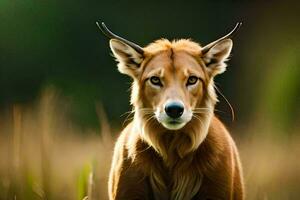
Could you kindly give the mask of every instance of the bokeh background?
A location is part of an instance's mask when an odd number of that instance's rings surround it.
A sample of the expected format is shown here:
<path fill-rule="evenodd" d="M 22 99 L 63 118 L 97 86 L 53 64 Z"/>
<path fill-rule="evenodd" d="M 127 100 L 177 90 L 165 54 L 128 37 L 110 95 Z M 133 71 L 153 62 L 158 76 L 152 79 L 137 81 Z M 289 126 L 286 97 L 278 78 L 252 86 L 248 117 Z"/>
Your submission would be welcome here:
<path fill-rule="evenodd" d="M 248 199 L 296 200 L 300 198 L 300 79 L 300 48 L 299 3 L 290 1 L 277 2 L 204 0 L 194 1 L 136 1 L 104 0 L 76 1 L 0 0 L 0 7 L 0 199 L 83 199 L 86 195 L 91 199 L 107 199 L 106 184 L 114 140 L 124 125 L 125 113 L 130 110 L 129 95 L 130 79 L 118 73 L 114 59 L 110 55 L 107 38 L 102 35 L 95 24 L 96 21 L 103 21 L 115 32 L 143 46 L 161 37 L 171 39 L 190 38 L 204 45 L 228 33 L 239 20 L 244 24 L 234 39 L 234 47 L 227 71 L 216 79 L 217 85 L 233 107 L 235 114 L 234 119 L 229 105 L 220 94 L 216 113 L 231 131 L 241 152 Z"/>

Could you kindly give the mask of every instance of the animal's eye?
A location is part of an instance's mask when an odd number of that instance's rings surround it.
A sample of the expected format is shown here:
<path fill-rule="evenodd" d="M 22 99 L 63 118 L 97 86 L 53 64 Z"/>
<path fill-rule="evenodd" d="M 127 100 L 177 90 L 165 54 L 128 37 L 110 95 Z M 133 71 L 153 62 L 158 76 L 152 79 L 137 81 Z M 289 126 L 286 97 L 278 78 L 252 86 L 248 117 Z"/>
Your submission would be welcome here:
<path fill-rule="evenodd" d="M 199 77 L 194 76 L 190 76 L 188 79 L 186 84 L 187 86 L 196 84 L 199 79 L 197 78 Z"/>
<path fill-rule="evenodd" d="M 150 82 L 154 85 L 158 86 L 162 86 L 162 84 L 160 78 L 156 76 L 152 76 L 150 79 Z"/>

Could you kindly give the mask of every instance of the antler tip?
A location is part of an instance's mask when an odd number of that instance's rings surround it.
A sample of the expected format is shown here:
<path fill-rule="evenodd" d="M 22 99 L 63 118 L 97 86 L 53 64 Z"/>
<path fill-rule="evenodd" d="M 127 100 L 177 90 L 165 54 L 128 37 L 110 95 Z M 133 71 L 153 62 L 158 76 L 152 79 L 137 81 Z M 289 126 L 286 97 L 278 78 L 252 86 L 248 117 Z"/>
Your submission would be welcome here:
<path fill-rule="evenodd" d="M 101 22 L 96 21 L 96 25 L 101 29 L 104 27 L 106 27 L 105 23 L 103 22 L 99 23 Z"/>
<path fill-rule="evenodd" d="M 101 24 L 98 22 L 96 22 L 96 24 L 103 34 L 107 37 L 111 39 L 117 39 L 132 47 L 133 48 L 138 52 L 142 54 L 143 54 L 143 49 L 138 45 L 119 36 L 110 31 L 106 26 L 104 22 L 101 22 Z"/>
<path fill-rule="evenodd" d="M 242 22 L 238 22 L 236 25 L 237 28 L 240 28 L 242 24 Z"/>
<path fill-rule="evenodd" d="M 101 28 L 99 23 L 100 22 L 96 21 L 96 26 L 97 24 L 98 28 Z"/>

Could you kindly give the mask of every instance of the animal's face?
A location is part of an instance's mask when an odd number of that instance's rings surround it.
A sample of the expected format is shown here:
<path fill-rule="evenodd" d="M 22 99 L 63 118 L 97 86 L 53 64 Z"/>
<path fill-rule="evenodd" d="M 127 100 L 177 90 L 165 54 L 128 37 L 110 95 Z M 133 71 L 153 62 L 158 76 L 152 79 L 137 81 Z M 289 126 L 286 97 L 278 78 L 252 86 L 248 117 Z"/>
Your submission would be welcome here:
<path fill-rule="evenodd" d="M 193 112 L 197 108 L 198 102 L 201 102 L 202 97 L 207 80 L 207 76 L 205 72 L 197 59 L 193 56 L 184 51 L 167 50 L 154 55 L 146 64 L 140 78 L 139 82 L 142 88 L 141 95 L 144 106 L 152 108 L 155 114 L 156 119 L 166 128 L 172 130 L 176 130 L 181 128 L 193 118 Z"/>
<path fill-rule="evenodd" d="M 178 130 L 185 126 L 188 122 L 197 117 L 196 113 L 207 111 L 208 108 L 199 107 L 204 96 L 214 96 L 213 81 L 214 76 L 225 71 L 225 61 L 229 55 L 232 45 L 232 41 L 228 39 L 223 40 L 214 45 L 208 51 L 204 52 L 198 44 L 188 40 L 181 40 L 173 42 L 166 40 L 159 40 L 143 49 L 143 54 L 139 53 L 126 44 L 118 40 L 113 39 L 110 42 L 111 49 L 118 62 L 119 71 L 132 77 L 134 81 L 132 93 L 132 102 L 138 111 L 147 109 L 147 112 L 151 111 L 156 120 L 169 130 Z M 210 103 L 214 105 L 213 97 Z"/>

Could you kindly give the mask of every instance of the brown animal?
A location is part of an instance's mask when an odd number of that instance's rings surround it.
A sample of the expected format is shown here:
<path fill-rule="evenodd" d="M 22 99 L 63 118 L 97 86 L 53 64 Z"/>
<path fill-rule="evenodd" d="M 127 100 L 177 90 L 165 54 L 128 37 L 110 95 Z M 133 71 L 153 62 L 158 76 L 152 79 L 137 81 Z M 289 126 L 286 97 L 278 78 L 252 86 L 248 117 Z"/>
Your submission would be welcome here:
<path fill-rule="evenodd" d="M 131 95 L 131 102 L 133 106 L 134 118 L 123 131 L 116 142 L 109 179 L 109 200 L 188 200 L 192 199 L 211 200 L 240 200 L 244 199 L 242 171 L 239 156 L 235 143 L 221 121 L 214 116 L 214 109 L 217 99 L 214 87 L 214 77 L 226 70 L 225 62 L 231 52 L 232 46 L 231 36 L 241 26 L 240 22 L 231 33 L 203 47 L 193 41 L 184 39 L 171 42 L 165 39 L 158 40 L 143 48 L 114 34 L 102 23 L 99 27 L 110 39 L 110 47 L 118 63 L 119 72 L 129 75 L 133 80 Z"/>

